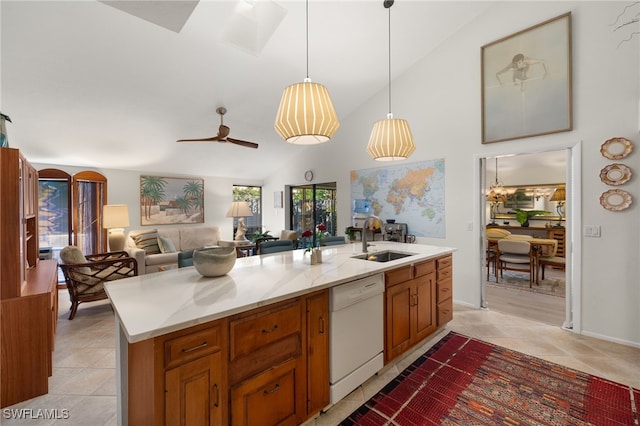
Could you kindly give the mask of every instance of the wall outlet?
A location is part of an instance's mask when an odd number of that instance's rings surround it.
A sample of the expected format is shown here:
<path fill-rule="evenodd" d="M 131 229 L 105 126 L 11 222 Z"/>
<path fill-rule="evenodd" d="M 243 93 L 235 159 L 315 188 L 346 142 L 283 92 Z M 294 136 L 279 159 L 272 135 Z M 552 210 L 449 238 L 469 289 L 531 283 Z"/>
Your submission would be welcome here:
<path fill-rule="evenodd" d="M 585 226 L 584 231 L 584 236 L 587 237 L 595 237 L 599 238 L 601 235 L 601 227 L 597 225 L 593 225 L 589 226 Z"/>

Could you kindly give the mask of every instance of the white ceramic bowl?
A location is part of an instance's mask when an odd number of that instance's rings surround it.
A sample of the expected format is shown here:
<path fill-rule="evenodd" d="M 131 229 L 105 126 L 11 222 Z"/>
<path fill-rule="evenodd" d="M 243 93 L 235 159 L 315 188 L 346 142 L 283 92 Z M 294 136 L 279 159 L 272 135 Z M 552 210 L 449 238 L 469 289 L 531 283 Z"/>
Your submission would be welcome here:
<path fill-rule="evenodd" d="M 236 252 L 235 247 L 210 247 L 212 248 L 195 249 L 193 255 L 193 263 L 196 270 L 202 275 L 206 277 L 214 277 L 227 274 L 234 266 L 236 259 Z"/>

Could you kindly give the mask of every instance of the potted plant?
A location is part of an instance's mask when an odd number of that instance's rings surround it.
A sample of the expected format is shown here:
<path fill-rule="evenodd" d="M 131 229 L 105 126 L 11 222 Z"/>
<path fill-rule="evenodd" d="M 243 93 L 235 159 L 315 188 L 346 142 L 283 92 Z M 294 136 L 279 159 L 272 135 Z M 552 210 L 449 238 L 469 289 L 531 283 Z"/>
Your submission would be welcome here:
<path fill-rule="evenodd" d="M 530 210 L 514 209 L 513 211 L 516 215 L 516 220 L 520 223 L 522 227 L 529 227 L 529 219 L 537 215 L 541 215 L 551 213 L 543 210 Z"/>
<path fill-rule="evenodd" d="M 269 230 L 263 232 L 259 229 L 258 228 L 251 236 L 251 240 L 255 242 L 256 239 L 261 238 L 273 238 Z"/>
<path fill-rule="evenodd" d="M 345 228 L 345 233 L 350 242 L 351 242 L 355 241 L 356 237 L 356 233 L 353 229 L 352 227 L 349 227 Z"/>

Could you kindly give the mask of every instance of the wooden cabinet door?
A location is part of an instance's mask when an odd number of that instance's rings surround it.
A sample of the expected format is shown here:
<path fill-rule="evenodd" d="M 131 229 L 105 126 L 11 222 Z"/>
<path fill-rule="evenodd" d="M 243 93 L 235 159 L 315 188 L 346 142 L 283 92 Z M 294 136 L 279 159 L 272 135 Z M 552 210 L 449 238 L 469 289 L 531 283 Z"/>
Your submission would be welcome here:
<path fill-rule="evenodd" d="M 307 416 L 313 415 L 329 404 L 330 389 L 329 383 L 329 308 L 328 291 L 323 291 L 307 298 L 306 309 L 307 351 Z"/>
<path fill-rule="evenodd" d="M 192 426 L 207 425 L 222 425 L 222 417 L 224 405 L 222 401 L 222 356 L 221 351 L 184 364 L 165 372 L 165 424 L 170 425 Z"/>
<path fill-rule="evenodd" d="M 412 295 L 413 313 L 415 320 L 411 322 L 415 325 L 415 333 L 413 337 L 413 343 L 417 343 L 435 331 L 437 327 L 436 318 L 436 275 L 434 271 L 426 275 L 421 276 L 413 280 L 414 286 L 414 295 Z"/>
<path fill-rule="evenodd" d="M 251 378 L 232 388 L 231 393 L 231 424 L 245 426 L 270 426 L 277 425 L 281 426 L 297 424 L 296 402 L 297 386 L 296 375 L 301 373 L 297 370 L 296 360 L 290 360 Z"/>
<path fill-rule="evenodd" d="M 385 357 L 386 362 L 390 361 L 411 346 L 412 336 L 412 328 L 411 324 L 412 318 L 412 282 L 409 281 L 386 288 L 386 304 Z"/>

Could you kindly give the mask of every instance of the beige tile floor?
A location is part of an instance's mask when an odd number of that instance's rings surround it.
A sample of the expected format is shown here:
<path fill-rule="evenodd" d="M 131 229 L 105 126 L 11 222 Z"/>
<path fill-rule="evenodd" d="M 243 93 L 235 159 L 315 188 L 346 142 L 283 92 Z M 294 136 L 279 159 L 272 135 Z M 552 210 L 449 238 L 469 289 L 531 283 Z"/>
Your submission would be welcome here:
<path fill-rule="evenodd" d="M 64 289 L 60 294 L 60 311 L 54 357 L 54 371 L 49 383 L 49 394 L 0 410 L 0 424 L 5 425 L 65 425 L 116 425 L 115 344 L 113 314 L 107 302 L 82 303 L 74 320 L 67 321 L 69 301 Z M 554 326 L 494 311 L 455 306 L 454 320 L 412 352 L 394 364 L 387 367 L 340 402 L 316 418 L 308 421 L 307 425 L 335 425 L 377 391 L 444 335 L 451 330 L 583 371 L 640 388 L 640 349 L 577 335 Z M 29 409 L 35 415 L 38 409 L 56 410 L 60 418 L 68 413 L 67 419 L 48 420 L 42 419 L 12 419 L 12 413 L 20 409 Z"/>

